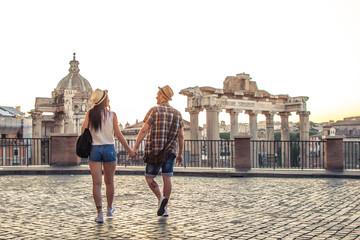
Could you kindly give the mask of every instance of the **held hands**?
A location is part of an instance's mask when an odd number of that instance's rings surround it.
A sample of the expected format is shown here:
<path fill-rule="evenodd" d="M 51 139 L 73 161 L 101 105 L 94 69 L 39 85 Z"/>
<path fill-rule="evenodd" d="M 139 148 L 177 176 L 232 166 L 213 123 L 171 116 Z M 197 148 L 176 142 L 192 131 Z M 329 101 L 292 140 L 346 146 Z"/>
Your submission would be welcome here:
<path fill-rule="evenodd" d="M 137 156 L 137 152 L 132 149 L 130 149 L 130 152 L 129 150 L 128 154 L 130 158 L 135 158 Z"/>

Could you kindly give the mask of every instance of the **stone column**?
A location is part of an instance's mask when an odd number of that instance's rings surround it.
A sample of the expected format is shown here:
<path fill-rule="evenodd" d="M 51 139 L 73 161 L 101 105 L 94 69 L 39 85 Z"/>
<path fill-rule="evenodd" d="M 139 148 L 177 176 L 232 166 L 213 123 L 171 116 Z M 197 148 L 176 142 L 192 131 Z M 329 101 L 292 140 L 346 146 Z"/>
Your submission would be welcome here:
<path fill-rule="evenodd" d="M 245 113 L 249 115 L 249 119 L 250 131 L 251 138 L 252 140 L 256 140 L 258 139 L 257 126 L 257 116 L 258 112 L 250 110 L 245 111 Z"/>
<path fill-rule="evenodd" d="M 292 115 L 291 114 L 290 112 L 280 112 L 279 114 L 281 118 L 281 140 L 286 141 L 290 140 L 290 130 L 289 126 L 288 117 Z"/>
<path fill-rule="evenodd" d="M 54 122 L 55 120 L 54 127 L 54 133 L 64 133 L 64 122 L 65 114 L 62 112 L 55 112 L 54 117 Z"/>
<path fill-rule="evenodd" d="M 64 107 L 65 113 L 64 120 L 64 133 L 75 133 L 74 128 L 73 118 L 74 114 L 73 109 L 73 103 L 72 99 L 75 94 L 76 91 L 74 90 L 66 89 L 64 92 Z"/>
<path fill-rule="evenodd" d="M 67 113 L 64 116 L 64 133 L 75 133 L 74 131 L 73 116 L 72 111 Z"/>
<path fill-rule="evenodd" d="M 194 108 L 187 109 L 185 110 L 189 112 L 190 116 L 190 141 L 190 146 L 185 154 L 185 160 L 184 158 L 185 163 L 188 163 L 189 161 L 193 163 L 197 163 L 196 167 L 197 166 L 200 167 L 202 158 L 201 153 L 201 142 L 199 141 L 201 137 L 199 133 L 199 123 L 198 118 L 199 112 L 203 110 L 202 109 L 193 107 Z"/>
<path fill-rule="evenodd" d="M 217 106 L 212 106 L 214 107 L 206 108 L 206 113 L 207 135 L 207 140 L 218 140 L 220 139 L 219 134 L 219 113 L 221 110 L 221 108 Z M 218 156 L 218 148 L 217 141 L 207 141 L 207 166 L 212 168 L 215 164 Z"/>
<path fill-rule="evenodd" d="M 215 107 L 206 108 L 206 115 L 207 133 L 207 140 L 219 140 L 219 113 L 220 113 L 222 109 L 219 107 L 217 107 L 213 106 Z"/>
<path fill-rule="evenodd" d="M 281 140 L 284 141 L 289 141 L 290 139 L 290 130 L 289 126 L 288 117 L 292 114 L 289 112 L 280 112 L 279 114 L 281 118 Z M 282 142 L 281 145 L 281 167 L 286 168 L 291 167 L 286 163 L 289 163 L 290 162 L 286 160 L 289 160 L 290 156 L 290 150 L 291 150 L 289 142 Z"/>
<path fill-rule="evenodd" d="M 229 109 L 225 111 L 230 114 L 230 124 L 231 128 L 230 133 L 230 139 L 233 140 L 234 140 L 235 136 L 237 136 L 239 135 L 238 120 L 238 116 L 241 111 L 232 109 Z"/>
<path fill-rule="evenodd" d="M 274 141 L 274 122 L 273 117 L 274 119 L 274 113 L 272 112 L 263 112 L 263 113 L 266 117 L 266 140 Z"/>
<path fill-rule="evenodd" d="M 31 149 L 31 164 L 38 165 L 42 164 L 41 163 L 41 140 L 39 139 L 34 139 L 37 138 L 41 138 L 42 136 L 41 129 L 42 131 L 42 112 L 36 111 L 32 111 L 31 113 L 33 128 L 32 132 Z"/>
<path fill-rule="evenodd" d="M 310 129 L 309 122 L 309 118 L 310 112 L 308 111 L 300 111 L 302 112 L 297 112 L 297 116 L 298 114 L 300 117 L 300 140 L 303 141 L 309 141 L 309 127 Z"/>
<path fill-rule="evenodd" d="M 31 111 L 32 125 L 32 138 L 41 138 L 42 122 L 42 112 L 35 111 Z"/>
<path fill-rule="evenodd" d="M 199 123 L 198 116 L 200 111 L 202 111 L 202 109 L 200 108 L 191 108 L 189 109 L 185 109 L 189 112 L 190 116 L 190 140 L 200 140 L 199 127 Z"/>
<path fill-rule="evenodd" d="M 260 166 L 265 166 L 269 167 L 274 162 L 276 153 L 274 142 L 274 112 L 267 111 L 262 113 L 266 116 L 266 140 L 270 142 L 265 143 L 263 156 L 260 162 Z"/>
<path fill-rule="evenodd" d="M 244 112 L 249 115 L 249 123 L 251 140 L 258 140 L 257 123 L 257 116 L 258 112 L 256 111 L 248 110 Z M 250 148 L 251 153 L 253 154 L 253 158 L 255 162 L 259 162 L 259 149 L 257 149 L 257 145 L 255 142 L 254 145 L 251 145 Z"/>
<path fill-rule="evenodd" d="M 310 140 L 309 135 L 309 118 L 310 112 L 306 111 L 300 111 L 302 112 L 297 112 L 297 116 L 298 114 L 300 118 L 300 141 L 308 141 Z M 300 149 L 301 163 L 302 163 L 304 168 L 308 168 L 310 165 L 310 143 L 306 142 L 300 145 Z"/>

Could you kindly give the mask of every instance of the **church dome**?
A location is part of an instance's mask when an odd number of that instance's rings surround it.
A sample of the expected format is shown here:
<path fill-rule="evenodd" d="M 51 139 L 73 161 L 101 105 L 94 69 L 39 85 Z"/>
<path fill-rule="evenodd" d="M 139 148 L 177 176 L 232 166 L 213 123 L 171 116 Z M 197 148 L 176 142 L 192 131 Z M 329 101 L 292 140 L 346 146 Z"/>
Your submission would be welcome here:
<path fill-rule="evenodd" d="M 69 89 L 76 90 L 80 92 L 92 94 L 92 88 L 89 82 L 83 77 L 79 74 L 79 66 L 78 68 L 79 63 L 75 58 L 76 53 L 74 53 L 73 59 L 70 63 L 69 74 L 62 79 L 58 84 L 55 90 L 60 90 Z"/>

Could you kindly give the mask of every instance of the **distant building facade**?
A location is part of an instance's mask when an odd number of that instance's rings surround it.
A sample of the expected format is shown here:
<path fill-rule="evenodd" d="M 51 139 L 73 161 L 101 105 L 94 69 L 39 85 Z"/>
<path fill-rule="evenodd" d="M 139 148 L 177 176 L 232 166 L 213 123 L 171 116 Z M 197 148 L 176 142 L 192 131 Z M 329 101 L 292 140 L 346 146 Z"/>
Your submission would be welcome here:
<path fill-rule="evenodd" d="M 332 127 L 329 129 L 330 133 L 331 133 L 331 128 L 336 129 L 335 130 L 335 135 L 340 136 L 344 136 L 347 138 L 360 138 L 360 116 L 357 116 L 353 117 L 347 117 L 342 120 L 337 121 L 329 125 Z"/>
<path fill-rule="evenodd" d="M 90 97 L 93 91 L 89 82 L 79 74 L 79 63 L 76 59 L 76 53 L 73 54 L 73 59 L 70 63 L 69 74 L 64 77 L 57 85 L 53 92 L 51 98 L 45 98 L 37 97 L 35 103 L 35 109 L 31 110 L 30 112 L 33 122 L 32 133 L 33 137 L 43 137 L 48 135 L 48 133 L 74 133 L 81 134 L 81 127 L 84 121 L 87 110 L 91 107 Z"/>
<path fill-rule="evenodd" d="M 25 113 L 21 112 L 21 111 L 20 107 L 18 107 L 0 106 L 0 134 L 1 138 L 31 138 L 32 136 L 32 122 L 31 118 L 29 118 L 25 117 Z"/>
<path fill-rule="evenodd" d="M 32 121 L 30 117 L 25 117 L 25 113 L 21 112 L 20 107 L 16 107 L 0 106 L 0 165 L 5 166 L 13 165 L 26 164 L 27 159 L 23 156 L 31 156 L 31 145 L 32 125 Z"/>

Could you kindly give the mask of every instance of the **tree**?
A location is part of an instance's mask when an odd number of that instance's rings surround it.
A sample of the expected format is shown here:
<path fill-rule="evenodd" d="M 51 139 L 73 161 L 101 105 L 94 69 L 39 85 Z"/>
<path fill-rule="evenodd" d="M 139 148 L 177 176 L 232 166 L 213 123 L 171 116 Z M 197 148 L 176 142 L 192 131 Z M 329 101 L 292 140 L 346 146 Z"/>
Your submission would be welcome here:
<path fill-rule="evenodd" d="M 226 140 L 230 140 L 230 133 L 228 132 L 223 132 L 219 134 L 220 138 L 221 139 Z"/>
<path fill-rule="evenodd" d="M 276 141 L 280 141 L 281 139 L 281 132 L 274 132 L 274 140 Z"/>

